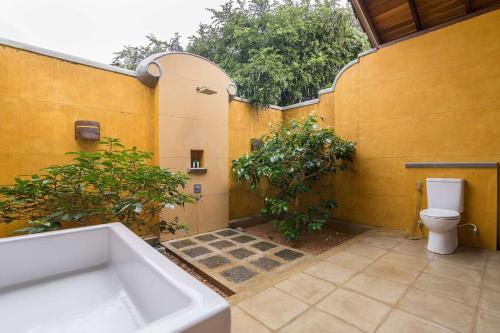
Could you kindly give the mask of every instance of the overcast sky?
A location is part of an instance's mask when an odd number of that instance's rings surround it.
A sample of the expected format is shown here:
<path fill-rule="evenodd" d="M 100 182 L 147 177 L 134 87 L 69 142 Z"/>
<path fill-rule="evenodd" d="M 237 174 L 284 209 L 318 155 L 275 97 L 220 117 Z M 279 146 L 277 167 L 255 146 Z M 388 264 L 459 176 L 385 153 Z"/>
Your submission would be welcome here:
<path fill-rule="evenodd" d="M 0 11 L 0 37 L 9 39 L 105 63 L 110 63 L 113 57 L 113 52 L 120 50 L 123 44 L 137 45 L 144 44 L 146 34 L 153 33 L 161 39 L 169 39 L 177 31 L 183 36 L 181 44 L 186 45 L 188 41 L 187 37 L 195 33 L 200 22 L 209 22 L 211 15 L 205 8 L 217 8 L 227 0 L 1 0 Z"/>

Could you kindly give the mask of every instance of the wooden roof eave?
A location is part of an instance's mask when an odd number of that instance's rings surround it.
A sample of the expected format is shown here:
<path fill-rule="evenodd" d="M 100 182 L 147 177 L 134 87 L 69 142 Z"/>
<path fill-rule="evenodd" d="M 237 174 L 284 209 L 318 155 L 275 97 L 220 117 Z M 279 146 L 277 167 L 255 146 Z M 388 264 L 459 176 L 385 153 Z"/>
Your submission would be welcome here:
<path fill-rule="evenodd" d="M 349 0 L 360 23 L 364 30 L 367 35 L 372 47 L 378 47 L 381 43 L 380 38 L 372 21 L 370 15 L 369 15 L 365 4 L 363 0 Z"/>

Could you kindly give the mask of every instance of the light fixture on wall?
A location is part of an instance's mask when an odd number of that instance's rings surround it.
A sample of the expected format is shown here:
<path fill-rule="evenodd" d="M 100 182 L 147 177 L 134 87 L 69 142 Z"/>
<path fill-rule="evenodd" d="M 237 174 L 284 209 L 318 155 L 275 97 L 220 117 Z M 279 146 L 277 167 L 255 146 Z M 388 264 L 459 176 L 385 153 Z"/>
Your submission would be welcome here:
<path fill-rule="evenodd" d="M 75 140 L 96 141 L 100 141 L 100 122 L 90 121 L 80 120 L 75 122 Z"/>
<path fill-rule="evenodd" d="M 208 95 L 212 95 L 217 93 L 216 91 L 207 86 L 199 86 L 201 87 L 197 87 L 196 90 L 199 94 L 200 93 Z"/>

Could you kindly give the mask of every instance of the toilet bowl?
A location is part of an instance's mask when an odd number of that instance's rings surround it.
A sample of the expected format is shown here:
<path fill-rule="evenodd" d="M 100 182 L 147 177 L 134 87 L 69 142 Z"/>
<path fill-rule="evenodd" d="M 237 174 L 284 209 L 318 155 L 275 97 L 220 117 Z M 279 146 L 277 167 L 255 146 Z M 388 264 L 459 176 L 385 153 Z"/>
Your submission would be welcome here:
<path fill-rule="evenodd" d="M 457 211 L 446 209 L 440 209 L 433 208 L 420 211 L 420 217 L 425 226 L 429 229 L 429 233 L 427 249 L 432 252 L 440 254 L 450 254 L 454 252 L 458 246 L 457 226 L 460 220 L 460 215 Z"/>
<path fill-rule="evenodd" d="M 460 220 L 464 205 L 464 179 L 436 178 L 429 178 L 426 180 L 428 208 L 420 211 L 420 217 L 424 225 L 429 229 L 429 233 L 427 249 L 432 252 L 440 254 L 450 254 L 454 252 L 458 246 L 457 226 Z"/>

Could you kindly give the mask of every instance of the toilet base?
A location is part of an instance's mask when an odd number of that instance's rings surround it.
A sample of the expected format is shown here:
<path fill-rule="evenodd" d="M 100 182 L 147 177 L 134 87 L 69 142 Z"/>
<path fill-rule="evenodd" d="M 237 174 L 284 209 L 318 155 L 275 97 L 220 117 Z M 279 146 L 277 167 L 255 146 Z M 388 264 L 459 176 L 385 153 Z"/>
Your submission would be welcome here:
<path fill-rule="evenodd" d="M 454 228 L 448 232 L 440 233 L 429 231 L 429 236 L 428 241 L 427 250 L 434 253 L 443 254 L 451 254 L 455 251 L 458 246 L 458 241 L 457 230 L 458 229 Z"/>

